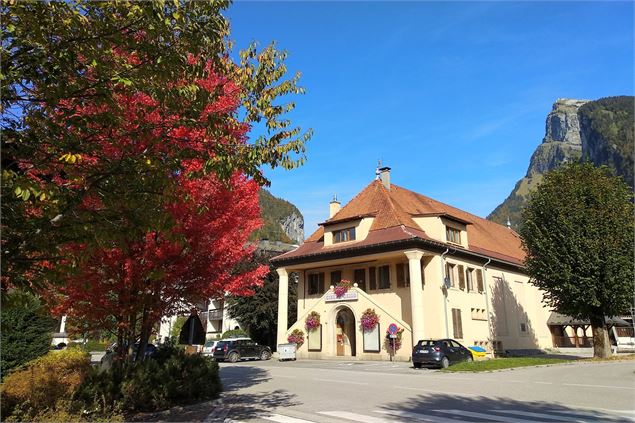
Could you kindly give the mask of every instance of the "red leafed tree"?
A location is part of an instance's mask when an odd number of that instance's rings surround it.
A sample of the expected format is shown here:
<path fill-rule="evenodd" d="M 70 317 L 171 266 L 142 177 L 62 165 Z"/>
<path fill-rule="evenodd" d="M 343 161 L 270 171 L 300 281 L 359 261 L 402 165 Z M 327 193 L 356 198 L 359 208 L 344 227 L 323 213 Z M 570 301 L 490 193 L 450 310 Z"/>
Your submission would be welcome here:
<path fill-rule="evenodd" d="M 250 295 L 253 287 L 260 285 L 269 268 L 262 266 L 245 270 L 242 264 L 251 259 L 255 247 L 248 245 L 248 236 L 260 226 L 260 212 L 258 202 L 258 185 L 237 172 L 230 181 L 223 183 L 212 174 L 201 177 L 192 177 L 201 167 L 200 162 L 189 162 L 178 177 L 180 186 L 178 192 L 180 201 L 166 205 L 166 209 L 174 219 L 175 225 L 165 232 L 149 232 L 141 239 L 123 246 L 99 249 L 90 253 L 90 258 L 83 261 L 63 287 L 55 289 L 57 304 L 56 311 L 85 322 L 92 329 L 106 330 L 117 333 L 119 346 L 136 338 L 135 327 L 140 320 L 142 345 L 146 344 L 152 327 L 163 315 L 170 315 L 186 309 L 193 303 L 221 297 L 226 293 L 237 295 Z M 83 245 L 67 246 L 69 256 L 80 256 L 85 253 Z"/>
<path fill-rule="evenodd" d="M 202 123 L 192 125 L 191 119 L 165 109 L 159 101 L 144 93 L 130 92 L 123 84 L 114 85 L 116 104 L 106 105 L 86 101 L 64 100 L 52 112 L 52 123 L 64 128 L 63 140 L 76 140 L 83 154 L 63 153 L 73 146 L 52 140 L 49 148 L 33 159 L 21 161 L 20 167 L 37 184 L 69 193 L 72 201 L 55 224 L 59 232 L 68 233 L 68 240 L 58 247 L 60 261 L 53 267 L 58 283 L 46 284 L 43 290 L 53 303 L 54 311 L 80 321 L 91 330 L 106 330 L 117 333 L 122 356 L 124 344 L 131 345 L 140 336 L 143 351 L 152 327 L 164 316 L 188 309 L 192 304 L 229 293 L 239 295 L 249 294 L 267 272 L 267 267 L 244 266 L 252 257 L 254 247 L 247 246 L 250 234 L 260 226 L 257 183 L 246 176 L 237 163 L 231 164 L 234 172 L 227 177 L 206 171 L 206 165 L 246 146 L 248 126 L 237 121 L 240 87 L 213 70 L 211 62 L 203 62 L 201 76 L 189 84 L 179 80 L 175 84 L 206 93 L 208 100 L 195 119 Z M 96 243 L 76 242 L 72 238 L 85 239 L 87 230 L 95 232 Z M 190 57 L 191 66 L 198 66 L 201 60 Z M 187 95 L 182 105 L 187 108 Z"/>

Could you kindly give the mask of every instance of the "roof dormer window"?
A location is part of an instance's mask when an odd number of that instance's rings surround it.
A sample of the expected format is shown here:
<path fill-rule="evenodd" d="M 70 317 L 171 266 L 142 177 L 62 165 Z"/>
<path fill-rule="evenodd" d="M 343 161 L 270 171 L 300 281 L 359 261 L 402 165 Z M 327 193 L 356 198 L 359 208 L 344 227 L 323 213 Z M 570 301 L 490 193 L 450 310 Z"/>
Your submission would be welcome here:
<path fill-rule="evenodd" d="M 341 230 L 333 231 L 333 243 L 337 243 L 349 241 L 352 241 L 356 239 L 355 228 L 356 227 L 352 227 L 350 228 L 346 228 Z"/>
<path fill-rule="evenodd" d="M 447 242 L 449 242 L 457 244 L 461 244 L 461 231 L 455 228 L 448 226 L 446 226 L 446 238 Z"/>

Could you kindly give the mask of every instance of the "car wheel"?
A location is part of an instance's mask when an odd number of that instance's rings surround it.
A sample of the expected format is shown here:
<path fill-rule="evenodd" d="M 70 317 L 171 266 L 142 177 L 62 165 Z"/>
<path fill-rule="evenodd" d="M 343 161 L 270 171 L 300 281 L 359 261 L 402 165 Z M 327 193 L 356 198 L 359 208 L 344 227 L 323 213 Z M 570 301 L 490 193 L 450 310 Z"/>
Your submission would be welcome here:
<path fill-rule="evenodd" d="M 235 352 L 231 352 L 233 353 L 230 353 L 228 358 L 230 362 L 234 363 L 238 361 L 239 359 L 239 354 Z"/>
<path fill-rule="evenodd" d="M 414 368 L 418 369 L 422 367 L 422 363 L 413 363 Z"/>
<path fill-rule="evenodd" d="M 468 357 L 467 355 L 466 362 L 468 362 L 468 363 L 473 361 L 473 358 L 470 354 Z"/>
<path fill-rule="evenodd" d="M 260 360 L 269 360 L 271 356 L 269 352 L 265 350 L 263 350 L 260 355 Z"/>
<path fill-rule="evenodd" d="M 443 368 L 444 369 L 449 367 L 449 361 L 447 357 L 443 357 L 441 361 L 441 368 Z"/>

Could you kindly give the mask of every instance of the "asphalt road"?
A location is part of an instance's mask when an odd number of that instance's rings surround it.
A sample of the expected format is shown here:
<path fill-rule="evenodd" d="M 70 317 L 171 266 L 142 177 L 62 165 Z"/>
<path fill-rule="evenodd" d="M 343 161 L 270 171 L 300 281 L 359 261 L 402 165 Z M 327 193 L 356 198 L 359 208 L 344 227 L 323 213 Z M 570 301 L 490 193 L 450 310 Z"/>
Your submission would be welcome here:
<path fill-rule="evenodd" d="M 222 405 L 206 421 L 273 421 L 283 423 L 330 422 L 352 422 L 377 423 L 399 421 L 455 422 L 460 421 L 490 421 L 515 423 L 573 421 L 635 422 L 635 361 L 588 363 L 576 363 L 482 373 L 446 373 L 435 370 L 413 369 L 409 363 L 316 361 L 280 362 L 272 360 L 265 362 L 221 363 L 221 377 L 225 386 Z"/>

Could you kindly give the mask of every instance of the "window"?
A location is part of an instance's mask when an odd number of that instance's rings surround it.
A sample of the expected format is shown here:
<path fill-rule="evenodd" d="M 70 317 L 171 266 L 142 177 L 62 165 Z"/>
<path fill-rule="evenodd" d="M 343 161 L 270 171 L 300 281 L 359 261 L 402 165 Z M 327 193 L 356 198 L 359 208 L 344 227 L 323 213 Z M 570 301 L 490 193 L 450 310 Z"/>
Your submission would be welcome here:
<path fill-rule="evenodd" d="M 462 331 L 461 310 L 459 309 L 454 308 L 452 309 L 453 331 L 453 337 L 456 339 L 462 339 L 463 337 Z"/>
<path fill-rule="evenodd" d="M 375 290 L 377 289 L 376 278 L 376 268 L 374 267 L 369 267 L 369 289 L 371 290 Z"/>
<path fill-rule="evenodd" d="M 324 292 L 324 273 L 316 273 L 308 275 L 308 295 L 315 295 L 320 294 Z"/>
<path fill-rule="evenodd" d="M 522 333 L 526 333 L 527 331 L 527 327 L 526 323 L 520 323 L 520 330 Z"/>
<path fill-rule="evenodd" d="M 330 281 L 331 285 L 335 285 L 341 281 L 342 279 L 342 272 L 338 270 L 339 271 L 332 271 L 330 274 Z"/>
<path fill-rule="evenodd" d="M 465 279 L 464 266 L 462 265 L 458 265 L 459 286 L 459 289 L 464 290 L 465 290 Z"/>
<path fill-rule="evenodd" d="M 447 226 L 446 227 L 446 239 L 449 243 L 450 242 L 457 244 L 461 244 L 460 234 L 460 230 Z"/>
<path fill-rule="evenodd" d="M 482 270 L 481 269 L 477 269 L 476 271 L 477 281 L 477 288 L 480 293 L 483 293 L 484 291 L 483 278 Z"/>
<path fill-rule="evenodd" d="M 390 275 L 389 266 L 385 265 L 378 268 L 379 289 L 390 289 Z"/>
<path fill-rule="evenodd" d="M 474 291 L 474 287 L 473 276 L 474 269 L 468 267 L 466 270 L 467 292 L 472 292 Z"/>
<path fill-rule="evenodd" d="M 352 228 L 348 228 L 340 230 L 334 231 L 333 232 L 333 243 L 337 243 L 355 240 L 356 238 L 355 229 L 353 226 Z"/>
<path fill-rule="evenodd" d="M 456 282 L 455 271 L 455 265 L 451 263 L 446 263 L 446 278 L 448 279 L 450 288 L 451 287 L 455 287 L 456 285 L 455 280 Z"/>
<path fill-rule="evenodd" d="M 358 288 L 363 289 L 361 290 L 366 291 L 366 274 L 365 269 L 356 269 L 354 272 L 354 282 L 358 284 Z"/>
<path fill-rule="evenodd" d="M 397 277 L 397 287 L 409 287 L 410 285 L 409 272 L 409 264 L 399 263 L 396 265 Z"/>

